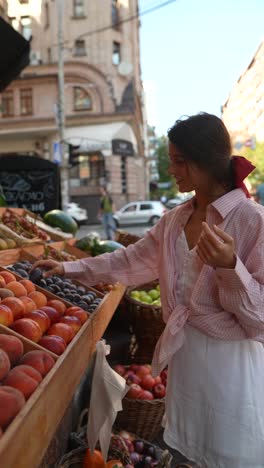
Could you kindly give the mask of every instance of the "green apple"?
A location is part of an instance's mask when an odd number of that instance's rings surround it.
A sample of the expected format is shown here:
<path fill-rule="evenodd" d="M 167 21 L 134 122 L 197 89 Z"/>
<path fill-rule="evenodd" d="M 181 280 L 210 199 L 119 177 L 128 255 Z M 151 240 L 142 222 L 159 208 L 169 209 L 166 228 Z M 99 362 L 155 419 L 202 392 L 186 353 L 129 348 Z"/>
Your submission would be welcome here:
<path fill-rule="evenodd" d="M 140 292 L 136 290 L 132 291 L 130 294 L 131 298 L 136 299 L 136 300 L 140 298 Z"/>
<path fill-rule="evenodd" d="M 158 290 L 154 289 L 153 289 L 149 291 L 148 294 L 153 300 L 155 300 L 159 298 L 160 296 L 160 294 Z"/>
<path fill-rule="evenodd" d="M 154 300 L 152 303 L 152 305 L 154 305 L 161 306 L 161 302 L 160 299 L 156 299 L 158 300 Z"/>
<path fill-rule="evenodd" d="M 160 287 L 159 283 L 156 287 L 156 290 L 159 291 L 160 291 Z"/>
<path fill-rule="evenodd" d="M 146 294 L 144 295 L 146 296 L 141 297 L 141 302 L 147 303 L 150 304 L 152 303 L 152 299 L 151 296 L 150 296 Z"/>

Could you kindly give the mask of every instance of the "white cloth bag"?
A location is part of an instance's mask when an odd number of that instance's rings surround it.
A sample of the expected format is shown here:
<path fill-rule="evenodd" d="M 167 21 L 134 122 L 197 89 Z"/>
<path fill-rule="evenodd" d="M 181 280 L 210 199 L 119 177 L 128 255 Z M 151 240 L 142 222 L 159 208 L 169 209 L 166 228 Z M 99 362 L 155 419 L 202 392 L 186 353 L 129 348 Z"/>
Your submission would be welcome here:
<path fill-rule="evenodd" d="M 102 455 L 106 461 L 111 438 L 112 428 L 118 411 L 122 410 L 122 400 L 129 389 L 124 378 L 115 372 L 108 364 L 106 357 L 110 352 L 110 346 L 106 344 L 104 340 L 100 340 L 96 345 L 96 357 L 92 383 L 91 397 L 87 429 L 87 439 L 90 450 L 94 451 L 97 441 L 99 440 Z"/>

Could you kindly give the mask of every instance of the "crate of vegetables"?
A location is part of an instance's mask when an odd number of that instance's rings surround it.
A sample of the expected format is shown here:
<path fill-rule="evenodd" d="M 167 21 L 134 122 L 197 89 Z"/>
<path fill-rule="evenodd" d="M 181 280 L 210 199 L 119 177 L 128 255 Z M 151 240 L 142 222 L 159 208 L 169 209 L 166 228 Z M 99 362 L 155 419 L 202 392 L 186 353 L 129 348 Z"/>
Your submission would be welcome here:
<path fill-rule="evenodd" d="M 132 327 L 135 338 L 135 344 L 131 353 L 131 357 L 135 362 L 140 363 L 151 362 L 156 344 L 165 327 L 165 324 L 162 317 L 162 311 L 159 286 L 158 281 L 154 281 L 154 282 L 142 285 L 136 288 L 132 287 L 128 288 L 126 292 L 125 298 L 129 308 L 129 314 Z"/>
<path fill-rule="evenodd" d="M 156 437 L 161 428 L 161 424 L 165 409 L 165 400 L 167 377 L 167 370 L 163 370 L 159 377 L 154 378 L 151 374 L 151 365 L 132 364 L 129 366 L 118 365 L 114 366 L 114 370 L 125 378 L 126 382 L 130 387 L 130 389 L 123 400 L 123 410 L 118 413 L 116 421 L 116 425 L 121 429 L 125 429 L 147 440 L 151 441 Z"/>

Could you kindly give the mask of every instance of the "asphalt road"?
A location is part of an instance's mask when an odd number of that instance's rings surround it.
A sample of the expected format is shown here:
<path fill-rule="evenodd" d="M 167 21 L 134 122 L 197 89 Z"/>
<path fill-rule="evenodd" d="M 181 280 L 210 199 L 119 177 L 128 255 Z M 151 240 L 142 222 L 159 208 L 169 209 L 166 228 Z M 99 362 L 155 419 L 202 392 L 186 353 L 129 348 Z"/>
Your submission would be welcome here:
<path fill-rule="evenodd" d="M 102 240 L 106 238 L 104 230 L 101 224 L 98 224 L 94 225 L 81 225 L 75 237 L 79 239 L 91 232 L 98 232 Z M 147 230 L 148 230 L 152 227 L 148 225 L 139 225 L 133 226 L 135 225 L 131 226 L 126 226 L 119 228 L 120 230 L 128 232 L 139 236 L 143 236 Z"/>

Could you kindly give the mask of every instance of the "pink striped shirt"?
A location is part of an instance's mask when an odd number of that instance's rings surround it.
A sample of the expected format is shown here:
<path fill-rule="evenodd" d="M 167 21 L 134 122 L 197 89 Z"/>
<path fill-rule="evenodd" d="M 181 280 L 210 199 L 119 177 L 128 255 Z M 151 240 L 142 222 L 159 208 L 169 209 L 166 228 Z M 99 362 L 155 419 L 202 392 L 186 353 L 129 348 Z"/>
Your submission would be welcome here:
<path fill-rule="evenodd" d="M 241 189 L 235 189 L 215 201 L 207 207 L 206 221 L 211 228 L 214 223 L 234 238 L 237 260 L 235 269 L 213 268 L 207 265 L 203 265 L 192 292 L 189 308 L 177 303 L 177 296 L 175 288 L 176 279 L 182 272 L 183 255 L 177 249 L 177 240 L 193 210 L 192 200 L 170 211 L 161 218 L 160 222 L 135 244 L 110 254 L 105 254 L 98 257 L 63 263 L 66 275 L 76 279 L 81 278 L 90 286 L 100 281 L 111 282 L 120 282 L 126 285 L 141 285 L 159 277 L 163 315 L 167 330 L 174 338 L 182 329 L 186 321 L 206 335 L 223 340 L 232 340 L 253 339 L 264 343 L 264 207 L 247 198 Z M 178 335 L 177 341 L 170 353 L 177 351 L 185 336 Z M 168 347 L 165 342 L 167 338 L 171 345 L 173 340 L 165 333 L 162 346 Z"/>

